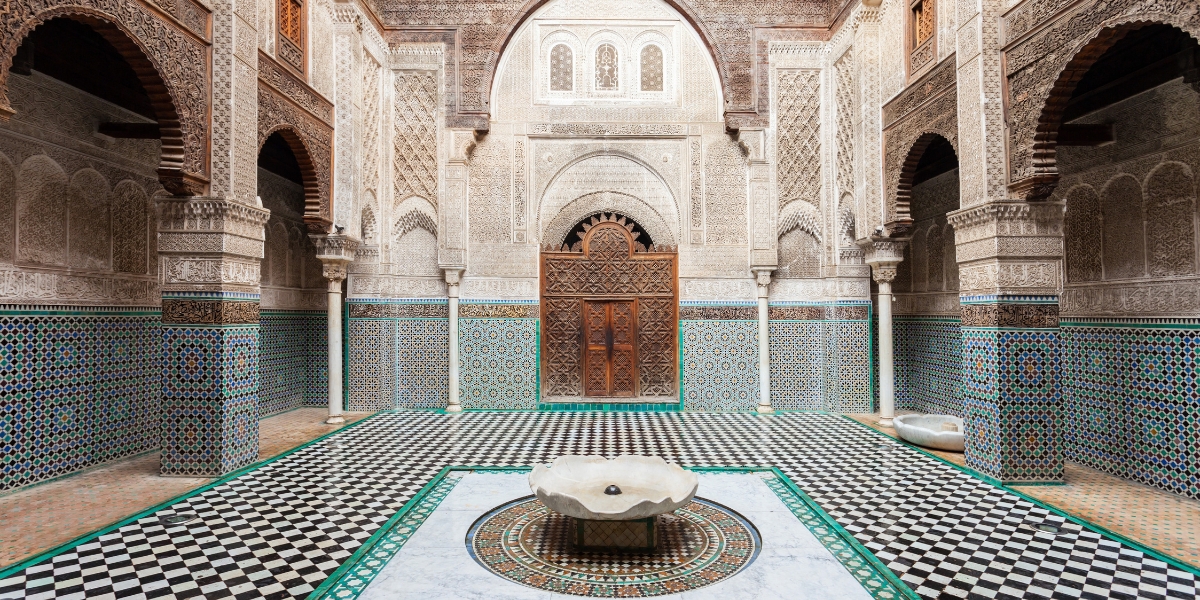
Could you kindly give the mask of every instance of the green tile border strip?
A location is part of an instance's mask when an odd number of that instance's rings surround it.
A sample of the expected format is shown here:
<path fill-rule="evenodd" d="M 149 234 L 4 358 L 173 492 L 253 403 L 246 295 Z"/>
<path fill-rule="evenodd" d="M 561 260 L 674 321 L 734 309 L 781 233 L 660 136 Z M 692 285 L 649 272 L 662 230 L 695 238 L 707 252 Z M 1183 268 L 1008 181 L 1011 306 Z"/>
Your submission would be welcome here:
<path fill-rule="evenodd" d="M 677 402 L 671 402 L 658 403 L 629 403 L 565 402 L 551 402 L 539 403 L 538 410 L 549 412 L 677 412 L 681 410 Z"/>
<path fill-rule="evenodd" d="M 443 470 L 434 481 L 427 485 L 379 529 L 384 535 L 373 535 L 317 588 L 307 598 L 332 598 L 341 599 L 356 598 L 360 595 L 424 522 L 436 509 L 462 478 L 458 473 Z"/>
<path fill-rule="evenodd" d="M 1006 484 L 963 465 L 959 465 L 913 444 L 875 429 L 846 415 L 838 415 L 888 440 L 909 448 L 943 463 L 970 476 L 983 481 L 1041 507 L 1078 525 L 1124 544 L 1168 565 L 1200 577 L 1200 567 L 1194 566 L 1172 557 L 1121 534 L 1038 499 L 1012 487 L 1013 485 L 1023 487 L 1037 485 L 1066 485 L 1066 483 L 1031 484 L 1027 483 Z"/>
<path fill-rule="evenodd" d="M 318 587 L 305 600 L 356 600 L 359 596 L 456 485 L 462 472 L 472 472 L 484 474 L 529 472 L 531 467 L 490 467 L 446 466 Z M 876 600 L 920 600 L 919 596 L 818 505 L 777 467 L 689 467 L 694 472 L 762 474 L 766 483 L 788 509 Z"/>
<path fill-rule="evenodd" d="M 93 539 L 111 532 L 184 500 L 202 493 L 283 458 L 323 441 L 328 438 L 372 420 L 388 411 L 380 411 L 337 429 L 270 458 L 252 463 L 204 485 L 143 510 L 112 524 L 77 537 L 69 541 L 13 564 L 0 570 L 0 579 L 5 579 L 48 558 L 61 554 Z"/>

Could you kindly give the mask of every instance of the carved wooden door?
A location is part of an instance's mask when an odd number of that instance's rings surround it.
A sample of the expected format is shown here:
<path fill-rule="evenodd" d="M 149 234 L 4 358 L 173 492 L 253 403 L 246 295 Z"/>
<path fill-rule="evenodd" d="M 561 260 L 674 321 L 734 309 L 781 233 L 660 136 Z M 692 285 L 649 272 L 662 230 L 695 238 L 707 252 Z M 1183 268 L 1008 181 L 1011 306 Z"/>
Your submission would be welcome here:
<path fill-rule="evenodd" d="M 676 254 L 674 248 L 638 244 L 632 225 L 620 216 L 599 216 L 582 225 L 586 232 L 575 245 L 545 248 L 541 256 L 543 394 L 547 397 L 577 398 L 581 396 L 655 398 L 669 399 L 677 395 L 677 305 Z"/>
<path fill-rule="evenodd" d="M 636 367 L 635 351 L 636 319 L 633 301 L 584 301 L 584 335 L 586 342 L 584 361 L 586 395 L 598 397 L 631 397 L 635 395 Z"/>

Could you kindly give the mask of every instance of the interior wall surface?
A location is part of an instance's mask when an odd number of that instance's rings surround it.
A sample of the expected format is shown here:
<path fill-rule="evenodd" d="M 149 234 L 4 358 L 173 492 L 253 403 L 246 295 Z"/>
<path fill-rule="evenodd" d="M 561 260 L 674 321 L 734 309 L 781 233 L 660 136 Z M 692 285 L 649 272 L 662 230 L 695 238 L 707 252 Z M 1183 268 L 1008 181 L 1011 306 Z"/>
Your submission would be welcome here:
<path fill-rule="evenodd" d="M 1076 124 L 1113 123 L 1115 142 L 1097 147 L 1058 147 L 1058 163 L 1062 177 L 1053 198 L 1066 200 L 1065 265 L 1066 276 L 1061 303 L 1063 386 L 1067 422 L 1065 447 L 1069 460 L 1192 497 L 1200 497 L 1200 408 L 1196 401 L 1200 391 L 1194 375 L 1200 332 L 1200 280 L 1197 262 L 1197 174 L 1200 168 L 1200 93 L 1179 78 L 1075 120 Z"/>
<path fill-rule="evenodd" d="M 258 195 L 264 207 L 272 212 L 266 227 L 260 296 L 259 413 L 262 417 L 306 405 L 319 406 L 328 402 L 328 342 L 325 280 L 303 220 L 304 190 L 300 184 L 259 167 L 258 172 Z"/>
<path fill-rule="evenodd" d="M 958 293 L 959 282 L 953 228 L 947 224 L 946 214 L 959 208 L 959 176 L 956 168 L 914 186 L 912 192 L 913 235 L 894 283 L 895 294 L 893 327 L 895 371 L 895 402 L 898 409 L 963 417 L 963 365 L 961 320 Z"/>
<path fill-rule="evenodd" d="M 42 481 L 106 461 L 147 451 L 159 446 L 162 335 L 156 242 L 156 213 L 151 197 L 161 190 L 155 171 L 160 161 L 158 140 L 115 139 L 95 133 L 97 122 L 146 123 L 150 120 L 33 70 L 29 75 L 9 73 L 8 92 L 17 116 L 0 124 L 0 389 L 0 490 Z"/>

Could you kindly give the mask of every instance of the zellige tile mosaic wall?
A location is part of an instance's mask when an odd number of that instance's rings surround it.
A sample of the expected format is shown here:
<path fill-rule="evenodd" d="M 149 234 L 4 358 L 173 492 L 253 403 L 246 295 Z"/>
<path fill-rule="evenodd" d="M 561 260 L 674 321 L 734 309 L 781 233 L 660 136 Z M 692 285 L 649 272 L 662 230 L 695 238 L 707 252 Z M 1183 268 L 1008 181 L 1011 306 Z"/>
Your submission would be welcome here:
<path fill-rule="evenodd" d="M 778 409 L 803 410 L 823 410 L 839 412 L 871 412 L 873 380 L 868 309 L 865 304 L 836 305 L 780 304 L 772 304 L 769 309 L 771 386 L 772 406 Z"/>
<path fill-rule="evenodd" d="M 395 408 L 443 408 L 448 402 L 448 325 L 447 300 L 375 301 L 362 300 L 349 302 L 347 391 L 349 410 L 389 410 Z"/>
<path fill-rule="evenodd" d="M 539 318 L 464 318 L 460 316 L 459 327 L 460 401 L 464 409 L 537 409 L 539 396 L 538 381 Z M 537 305 L 531 304 L 530 316 L 536 315 Z"/>
<path fill-rule="evenodd" d="M 1097 469 L 1194 498 L 1200 498 L 1200 372 L 1200 323 L 1155 323 L 1151 320 L 1127 323 L 1088 322 L 1064 323 L 1061 328 L 1066 421 L 1064 445 L 1067 458 Z"/>
<path fill-rule="evenodd" d="M 753 320 L 681 320 L 680 327 L 682 342 L 682 389 L 684 410 L 705 412 L 754 410 L 759 401 L 758 364 L 758 323 Z"/>
<path fill-rule="evenodd" d="M 961 320 L 957 319 L 922 317 L 896 317 L 893 322 L 895 373 L 895 399 L 897 409 L 936 414 L 963 416 L 963 365 Z"/>
<path fill-rule="evenodd" d="M 259 410 L 262 417 L 305 405 L 318 406 L 327 403 L 328 363 L 327 314 L 320 311 L 265 311 L 260 312 L 260 332 L 261 336 Z"/>
<path fill-rule="evenodd" d="M 150 450 L 159 445 L 159 399 L 161 392 L 161 314 L 157 309 L 86 310 L 6 311 L 0 313 L 0 491 L 52 478 L 106 461 Z"/>

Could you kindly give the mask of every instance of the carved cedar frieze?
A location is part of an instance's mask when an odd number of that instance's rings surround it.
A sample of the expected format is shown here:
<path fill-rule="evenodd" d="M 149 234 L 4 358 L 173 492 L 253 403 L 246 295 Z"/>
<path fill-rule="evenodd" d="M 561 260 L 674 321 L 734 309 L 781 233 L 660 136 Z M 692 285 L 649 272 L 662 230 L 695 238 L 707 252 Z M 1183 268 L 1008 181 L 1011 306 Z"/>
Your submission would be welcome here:
<path fill-rule="evenodd" d="M 957 153 L 958 147 L 956 72 L 954 68 L 956 61 L 951 57 L 946 59 L 936 68 L 909 87 L 883 108 L 885 181 L 887 193 L 887 223 L 910 223 L 909 202 L 911 198 L 911 179 L 921 153 L 932 138 L 929 134 L 939 135 L 951 143 Z"/>
<path fill-rule="evenodd" d="M 1037 328 L 1057 328 L 1059 324 L 1059 304 L 966 304 L 961 306 L 962 327 Z"/>
<path fill-rule="evenodd" d="M 1156 22 L 1172 25 L 1200 39 L 1200 3 L 1190 0 L 1096 0 L 1069 7 L 1067 0 L 1028 0 L 1004 16 L 1006 73 L 1008 90 L 1010 188 L 1021 198 L 1041 199 L 1050 195 L 1057 181 L 1055 141 L 1061 115 L 1078 79 L 1103 52 L 1121 37 L 1121 30 Z"/>
<path fill-rule="evenodd" d="M 260 76 L 258 90 L 258 144 L 260 149 L 272 132 L 283 131 L 297 138 L 303 147 L 301 152 L 296 152 L 296 157 L 305 176 L 305 210 L 304 219 L 314 233 L 325 233 L 332 222 L 331 201 L 332 141 L 333 136 L 332 117 L 332 106 L 312 89 L 287 74 L 271 60 L 260 55 Z M 263 66 L 267 70 L 264 78 Z M 277 82 L 283 89 L 275 86 Z"/>
<path fill-rule="evenodd" d="M 9 69 L 20 45 L 32 30 L 45 21 L 57 17 L 77 17 L 89 20 L 100 34 L 111 42 L 142 77 L 142 83 L 150 94 L 162 132 L 162 154 L 159 173 L 163 186 L 175 195 L 196 195 L 204 193 L 209 177 L 209 100 L 211 93 L 208 12 L 195 5 L 179 5 L 178 21 L 163 16 L 161 10 L 133 0 L 11 0 L 0 13 L 0 119 L 13 113 L 7 94 Z M 137 49 L 129 48 L 128 40 L 133 41 Z"/>

